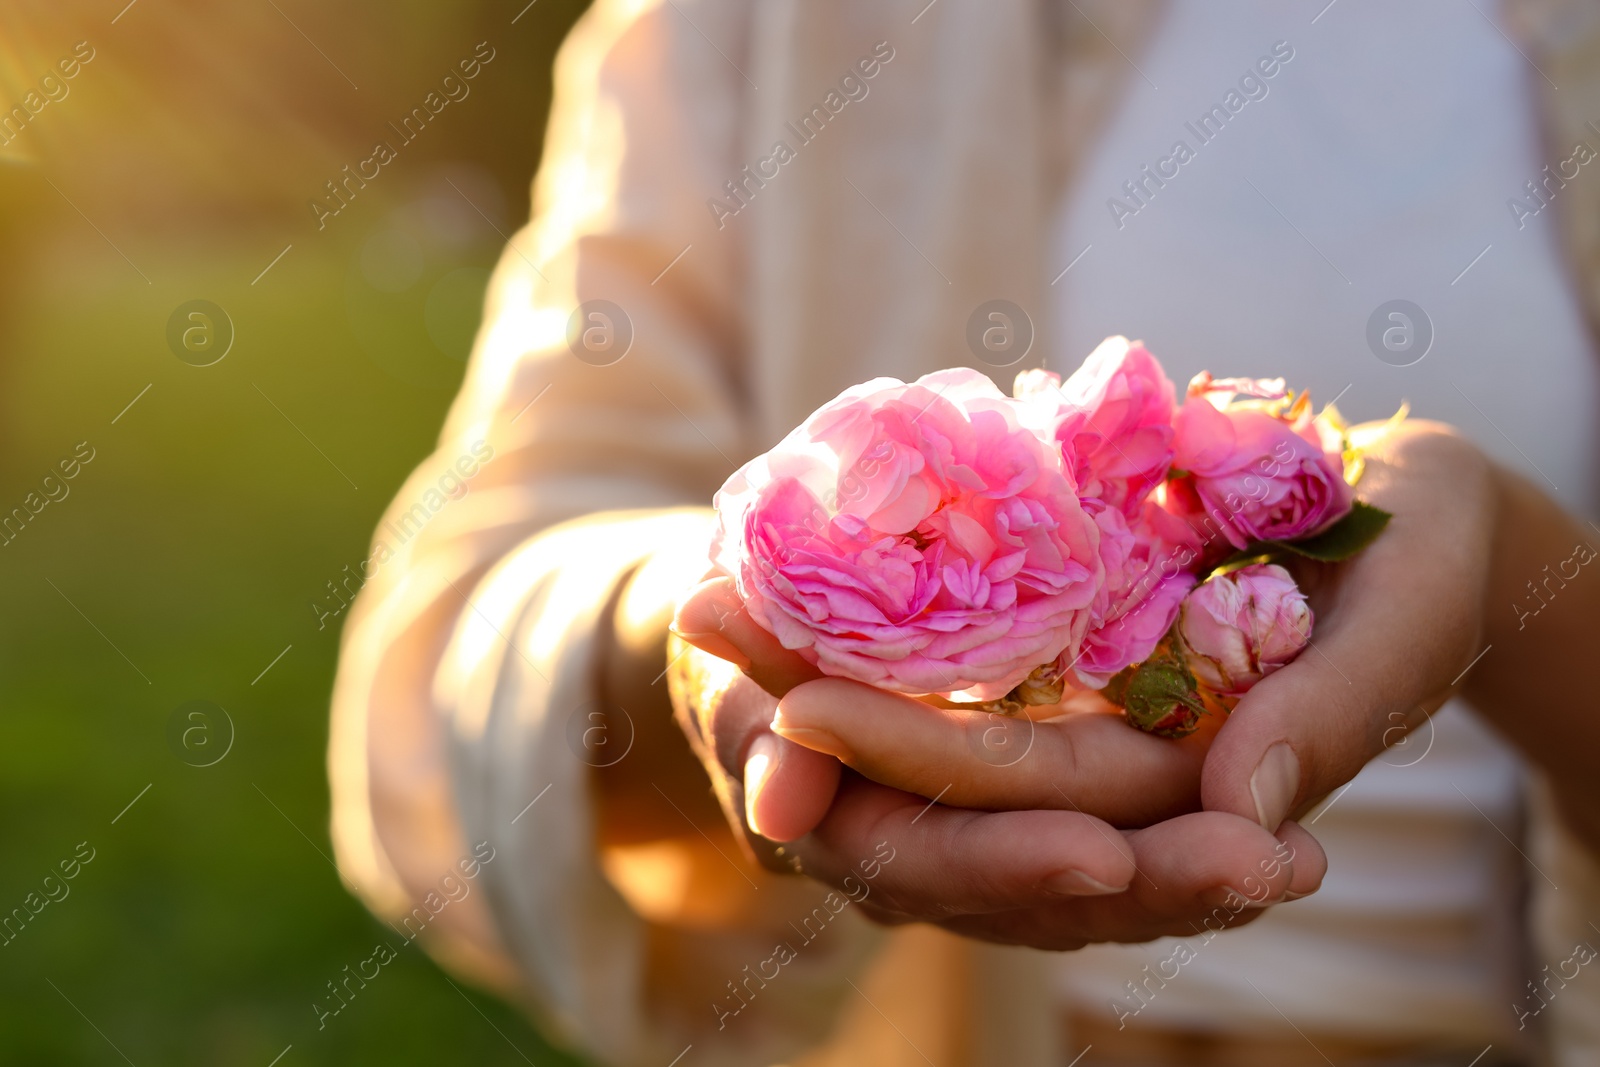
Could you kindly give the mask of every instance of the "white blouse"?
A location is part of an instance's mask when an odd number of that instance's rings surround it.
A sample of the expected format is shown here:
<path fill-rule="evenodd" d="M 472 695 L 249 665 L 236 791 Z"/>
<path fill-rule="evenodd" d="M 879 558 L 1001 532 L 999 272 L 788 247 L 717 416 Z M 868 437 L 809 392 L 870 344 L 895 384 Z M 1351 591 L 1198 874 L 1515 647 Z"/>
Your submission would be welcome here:
<path fill-rule="evenodd" d="M 1054 227 L 1057 263 L 1077 262 L 1053 287 L 1059 346 L 1051 365 L 1066 372 L 1106 333 L 1143 337 L 1179 384 L 1204 367 L 1220 375 L 1284 376 L 1357 421 L 1388 416 L 1405 400 L 1417 415 L 1455 423 L 1498 460 L 1534 480 L 1579 514 L 1594 513 L 1594 440 L 1600 376 L 1550 221 L 1508 208 L 1508 198 L 1537 206 L 1523 186 L 1570 152 L 1545 153 L 1535 138 L 1530 64 L 1472 6 L 1444 0 L 1392 5 L 1338 3 L 1314 19 L 1302 7 L 1230 0 L 1174 6 L 1142 57 L 1121 109 L 1088 160 Z M 1285 1016 L 1305 1030 L 1514 1046 L 1530 968 L 1519 901 L 1523 883 L 1546 877 L 1519 856 L 1524 774 L 1511 750 L 1457 702 L 1376 761 L 1304 822 L 1328 851 L 1329 872 L 1321 891 L 1210 943 L 1187 938 L 1195 958 L 1173 965 L 1176 941 L 1091 948 L 1059 960 L 1061 994 L 1080 1010 L 1146 1025 L 1292 1033 Z M 1395 299 L 1423 309 L 1388 318 Z M 1172 980 L 1144 984 L 1148 967 Z"/>

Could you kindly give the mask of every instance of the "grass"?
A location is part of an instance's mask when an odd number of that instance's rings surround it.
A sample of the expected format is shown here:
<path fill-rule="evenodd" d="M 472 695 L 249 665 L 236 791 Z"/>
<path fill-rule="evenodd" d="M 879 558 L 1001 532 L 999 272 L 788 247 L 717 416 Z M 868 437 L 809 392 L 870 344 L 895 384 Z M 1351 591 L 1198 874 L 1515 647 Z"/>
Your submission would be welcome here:
<path fill-rule="evenodd" d="M 331 866 L 324 753 L 338 629 L 318 630 L 310 602 L 344 565 L 361 559 L 380 510 L 431 443 L 459 379 L 485 276 L 500 243 L 485 225 L 467 241 L 421 238 L 422 276 L 398 294 L 372 286 L 361 255 L 375 235 L 410 223 L 377 207 L 294 247 L 256 286 L 250 283 L 284 240 L 247 239 L 165 255 L 148 243 L 128 250 L 151 285 L 87 231 L 71 231 L 70 248 L 25 277 L 2 337 L 0 511 L 21 502 L 78 442 L 89 441 L 95 456 L 0 554 L 0 808 L 4 821 L 0 912 L 20 906 L 82 841 L 95 856 L 0 952 L 0 1061 L 14 1063 L 267 1065 L 288 1047 L 280 1065 L 372 1063 L 565 1064 L 512 1008 L 453 984 L 412 945 L 320 1031 L 312 1001 L 327 998 L 326 983 L 394 936 L 346 893 Z M 171 309 L 198 295 L 224 306 L 237 329 L 233 349 L 216 365 L 199 369 L 174 359 L 163 336 Z M 213 767 L 187 766 L 168 744 L 173 709 L 192 699 L 220 704 L 235 725 L 232 748 Z"/>

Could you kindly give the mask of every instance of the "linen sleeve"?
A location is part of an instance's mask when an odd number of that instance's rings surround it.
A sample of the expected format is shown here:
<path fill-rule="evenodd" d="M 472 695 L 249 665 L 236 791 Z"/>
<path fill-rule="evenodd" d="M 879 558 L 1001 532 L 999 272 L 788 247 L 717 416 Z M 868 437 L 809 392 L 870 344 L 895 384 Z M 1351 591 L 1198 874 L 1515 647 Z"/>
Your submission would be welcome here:
<path fill-rule="evenodd" d="M 524 1003 L 555 1037 L 611 1064 L 667 1063 L 720 1018 L 709 1003 L 698 1016 L 663 1009 L 663 997 L 690 969 L 735 978 L 774 947 L 754 930 L 689 931 L 656 927 L 634 912 L 606 879 L 595 850 L 587 768 L 570 742 L 572 724 L 596 698 L 596 648 L 615 589 L 651 553 L 706 545 L 711 494 L 744 455 L 740 248 L 704 205 L 734 168 L 745 96 L 745 5 L 723 0 L 597 0 L 562 47 L 555 71 L 555 100 L 531 223 L 510 241 L 490 282 L 485 317 L 465 381 L 435 450 L 410 477 L 383 518 L 343 635 L 330 738 L 333 836 L 342 877 L 373 911 L 406 934 L 426 925 L 425 946 L 443 964 Z M 765 1022 L 736 1039 L 705 1043 L 696 1063 L 768 1062 L 820 1039 L 874 937 L 852 912 L 841 916 L 828 947 L 808 950 L 763 997 Z M 416 910 L 461 857 L 488 855 L 464 898 Z"/>

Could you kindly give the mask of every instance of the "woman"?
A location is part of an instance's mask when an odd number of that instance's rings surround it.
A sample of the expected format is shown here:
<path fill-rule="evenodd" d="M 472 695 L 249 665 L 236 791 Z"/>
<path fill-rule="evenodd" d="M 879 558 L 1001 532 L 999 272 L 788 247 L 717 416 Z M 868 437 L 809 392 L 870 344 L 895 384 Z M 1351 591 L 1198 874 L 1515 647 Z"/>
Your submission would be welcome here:
<path fill-rule="evenodd" d="M 554 1032 L 608 1063 L 1060 1063 L 1535 1062 L 1543 1039 L 1560 1062 L 1592 1062 L 1599 987 L 1579 962 L 1599 896 L 1593 723 L 1582 714 L 1584 639 L 1600 621 L 1600 588 L 1571 563 L 1589 528 L 1595 359 L 1562 258 L 1560 217 L 1581 268 L 1594 257 L 1594 197 L 1575 148 L 1600 100 L 1585 53 L 1600 36 L 1575 4 L 1518 5 L 1501 25 L 1470 8 L 1029 2 L 981 6 L 599 2 L 565 46 L 535 218 L 502 258 L 471 371 L 436 452 L 401 493 L 394 516 L 480 440 L 494 457 L 366 586 L 345 638 L 330 754 L 341 870 L 377 913 L 404 915 L 473 842 L 493 842 L 485 893 L 438 911 L 430 927 L 435 955 L 527 1004 Z M 671 720 L 665 632 L 676 600 L 705 571 L 706 501 L 727 474 L 849 383 L 967 362 L 1002 380 L 1038 362 L 1068 372 L 1103 334 L 1141 335 L 1174 373 L 1279 374 L 1367 418 L 1389 414 L 1403 397 L 1462 432 L 1420 421 L 1389 441 L 1362 491 L 1398 515 L 1384 539 L 1318 590 L 1318 648 L 1262 685 L 1222 728 L 1184 745 L 1133 748 L 1133 732 L 1103 719 L 1038 726 L 1039 756 L 1008 764 L 956 726 L 839 681 L 800 685 L 784 700 L 782 737 L 768 730 L 779 694 L 807 679 L 706 586 L 678 619 L 689 640 L 747 669 L 692 650 L 672 665 L 688 746 Z M 1520 834 L 1524 779 L 1518 749 L 1556 799 Z M 1000 301 L 1023 346 L 969 345 Z M 736 854 L 735 836 L 773 867 L 795 862 L 817 881 L 766 875 Z M 1506 745 L 1455 705 L 1429 715 L 1461 686 Z M 1245 929 L 1205 938 L 1216 909 Z M 1535 137 L 1542 92 L 1552 147 Z"/>

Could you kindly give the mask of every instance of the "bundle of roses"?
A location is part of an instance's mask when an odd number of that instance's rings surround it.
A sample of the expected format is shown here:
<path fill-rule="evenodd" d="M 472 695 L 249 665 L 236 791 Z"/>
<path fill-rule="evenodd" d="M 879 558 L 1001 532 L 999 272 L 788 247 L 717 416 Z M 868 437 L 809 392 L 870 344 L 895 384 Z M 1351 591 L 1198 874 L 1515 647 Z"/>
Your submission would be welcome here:
<path fill-rule="evenodd" d="M 1328 561 L 1347 558 L 1378 535 L 1389 515 L 1356 500 L 1345 470 L 1360 471 L 1335 411 L 1314 415 L 1308 394 L 1288 391 L 1282 380 L 1194 378 L 1181 404 L 1159 363 L 1141 344 L 1110 337 L 1065 381 L 1045 370 L 1025 371 L 1007 398 L 982 373 L 963 368 L 935 372 L 909 384 L 883 377 L 851 388 L 821 407 L 780 443 L 733 474 L 714 498 L 719 521 L 710 554 L 717 569 L 733 577 L 751 617 L 822 672 L 891 690 L 1007 712 L 1061 701 L 1072 690 L 1099 690 L 1143 730 L 1174 737 L 1191 732 L 1206 712 L 1229 710 L 1255 682 L 1291 661 L 1310 641 L 1313 614 L 1288 571 L 1271 561 L 1290 553 Z"/>

